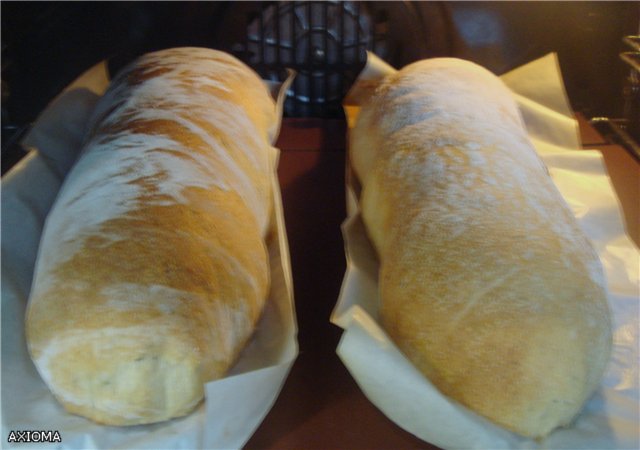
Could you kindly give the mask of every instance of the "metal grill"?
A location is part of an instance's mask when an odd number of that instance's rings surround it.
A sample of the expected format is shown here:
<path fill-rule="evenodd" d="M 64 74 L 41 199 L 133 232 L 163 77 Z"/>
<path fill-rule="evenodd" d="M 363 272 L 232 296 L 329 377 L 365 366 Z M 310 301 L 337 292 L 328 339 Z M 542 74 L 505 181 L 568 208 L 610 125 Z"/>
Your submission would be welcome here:
<path fill-rule="evenodd" d="M 640 160 L 640 35 L 635 36 L 627 36 L 623 38 L 623 42 L 629 47 L 629 50 L 621 52 L 620 57 L 629 67 L 629 74 L 623 91 L 624 103 L 624 117 L 615 119 L 604 117 L 595 117 L 590 120 L 591 124 L 606 138 L 610 141 L 618 143 L 627 149 L 636 159 Z"/>
<path fill-rule="evenodd" d="M 363 2 L 319 1 L 300 2 L 277 2 L 265 4 L 260 11 L 249 17 L 245 43 L 236 43 L 232 51 L 251 66 L 265 79 L 280 81 L 285 77 L 287 68 L 293 69 L 298 73 L 288 94 L 285 106 L 285 115 L 295 117 L 338 117 L 342 116 L 341 101 L 365 62 L 367 49 L 385 57 L 384 16 L 379 16 L 376 21 L 372 20 Z"/>

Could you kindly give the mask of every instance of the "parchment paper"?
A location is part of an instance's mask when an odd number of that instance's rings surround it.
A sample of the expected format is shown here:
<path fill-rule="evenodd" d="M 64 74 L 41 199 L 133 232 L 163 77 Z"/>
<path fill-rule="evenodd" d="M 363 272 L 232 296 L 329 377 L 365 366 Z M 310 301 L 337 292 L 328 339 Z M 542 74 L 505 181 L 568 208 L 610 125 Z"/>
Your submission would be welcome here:
<path fill-rule="evenodd" d="M 340 295 L 330 320 L 345 330 L 336 351 L 367 397 L 395 423 L 422 439 L 443 448 L 497 449 L 501 448 L 564 449 L 636 449 L 640 447 L 638 413 L 639 406 L 638 367 L 639 304 L 638 281 L 640 255 L 635 245 L 626 234 L 619 205 L 599 151 L 580 151 L 579 130 L 568 102 L 555 53 L 550 54 L 501 76 L 516 97 L 533 144 L 549 170 L 554 182 L 573 211 L 580 225 L 595 245 L 606 271 L 614 323 L 614 350 L 608 369 L 599 389 L 572 426 L 557 430 L 541 442 L 526 439 L 498 427 L 444 396 L 403 356 L 378 323 L 378 265 L 375 253 L 366 235 L 358 207 L 359 185 L 347 167 L 347 218 L 343 225 L 347 262 L 347 267 Z M 350 127 L 355 123 L 359 103 L 371 93 L 376 81 L 394 69 L 370 54 L 361 82 L 357 80 L 344 104 Z"/>
<path fill-rule="evenodd" d="M 196 411 L 185 417 L 157 424 L 131 427 L 115 427 L 98 425 L 85 418 L 66 413 L 53 397 L 39 376 L 28 354 L 24 334 L 24 315 L 43 222 L 65 175 L 74 162 L 79 151 L 86 121 L 109 82 L 107 68 L 104 62 L 90 69 L 58 96 L 38 119 L 23 144 L 31 149 L 28 155 L 2 179 L 2 431 L 1 442 L 8 448 L 35 448 L 78 449 L 117 448 L 156 449 L 239 448 L 249 439 L 273 404 L 297 355 L 296 326 L 289 255 L 276 170 L 279 151 L 272 149 L 273 175 L 272 179 L 274 207 L 268 241 L 271 272 L 271 289 L 265 312 L 250 343 L 226 378 L 208 383 L 205 388 L 205 400 Z M 7 443 L 10 431 L 58 431 L 63 442 L 51 444 Z M 288 80 L 280 86 L 269 85 L 281 116 L 284 94 L 294 75 L 292 71 Z"/>

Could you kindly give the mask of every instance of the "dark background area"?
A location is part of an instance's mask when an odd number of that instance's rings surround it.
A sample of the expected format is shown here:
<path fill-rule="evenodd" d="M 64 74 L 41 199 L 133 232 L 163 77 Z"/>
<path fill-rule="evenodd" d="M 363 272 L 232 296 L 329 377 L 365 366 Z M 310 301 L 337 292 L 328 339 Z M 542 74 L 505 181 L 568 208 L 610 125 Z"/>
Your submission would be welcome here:
<path fill-rule="evenodd" d="M 397 68 L 421 58 L 437 56 L 457 56 L 477 62 L 498 74 L 553 51 L 557 52 L 573 108 L 588 117 L 600 116 L 619 117 L 623 110 L 623 91 L 629 71 L 618 55 L 623 49 L 622 36 L 638 33 L 640 7 L 638 2 L 480 2 L 356 2 L 359 14 L 370 19 L 372 32 L 382 44 L 378 53 Z M 271 2 L 3 2 L 1 6 L 2 28 L 2 125 L 3 157 L 7 142 L 24 131 L 56 94 L 81 73 L 102 59 L 108 59 L 114 71 L 136 56 L 148 51 L 175 46 L 190 45 L 211 47 L 233 52 L 262 72 L 265 66 L 247 51 L 246 38 L 249 25 Z M 332 110 L 306 110 L 305 116 L 340 115 L 339 107 Z M 353 60 L 338 69 L 355 77 L 360 61 Z M 299 69 L 311 63 L 303 56 L 293 61 L 282 61 Z M 370 41 L 357 49 L 373 48 Z M 348 81 L 342 89 L 343 94 L 348 87 Z"/>

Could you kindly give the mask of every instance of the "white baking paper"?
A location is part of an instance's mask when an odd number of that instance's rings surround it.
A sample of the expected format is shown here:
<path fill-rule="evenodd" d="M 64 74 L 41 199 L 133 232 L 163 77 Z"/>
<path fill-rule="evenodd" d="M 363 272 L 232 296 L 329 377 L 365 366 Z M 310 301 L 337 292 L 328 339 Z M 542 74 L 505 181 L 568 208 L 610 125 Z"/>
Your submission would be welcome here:
<path fill-rule="evenodd" d="M 376 255 L 366 235 L 358 207 L 359 185 L 347 167 L 347 218 L 343 224 L 347 266 L 340 295 L 330 320 L 344 329 L 337 353 L 367 397 L 392 420 L 406 430 L 424 440 L 443 448 L 487 449 L 510 448 L 557 449 L 640 449 L 639 426 L 638 342 L 639 328 L 639 251 L 625 231 L 621 210 L 599 151 L 580 150 L 579 130 L 568 102 L 555 53 L 550 54 L 501 76 L 516 97 L 533 144 L 547 166 L 556 185 L 571 208 L 582 228 L 595 245 L 606 271 L 614 324 L 614 345 L 612 358 L 601 386 L 572 426 L 557 430 L 541 442 L 526 439 L 498 427 L 444 396 L 406 359 L 386 334 L 377 320 L 378 300 L 378 263 Z M 355 123 L 359 104 L 375 88 L 375 81 L 394 70 L 370 53 L 363 84 L 357 80 L 344 104 L 350 127 Z"/>
<path fill-rule="evenodd" d="M 85 418 L 69 414 L 57 403 L 39 376 L 28 354 L 24 334 L 24 317 L 39 240 L 45 218 L 53 202 L 62 181 L 78 155 L 86 121 L 109 82 L 106 64 L 100 63 L 85 73 L 54 100 L 38 119 L 22 144 L 31 149 L 28 155 L 2 179 L 2 399 L 2 445 L 13 448 L 100 449 L 128 448 L 145 449 L 181 449 L 240 448 L 251 436 L 273 404 L 297 355 L 297 328 L 295 317 L 290 263 L 279 188 L 276 172 L 278 151 L 272 148 L 274 209 L 268 244 L 271 269 L 271 289 L 265 312 L 250 343 L 226 378 L 208 383 L 205 388 L 205 400 L 196 411 L 185 417 L 157 424 L 131 427 L 115 427 L 98 425 Z M 26 431 L 58 432 L 62 442 L 30 444 L 8 442 L 13 430 L 13 437 L 27 439 Z M 290 73 L 289 79 L 277 89 L 269 86 L 278 99 L 277 106 L 281 117 L 283 96 L 294 74 Z"/>

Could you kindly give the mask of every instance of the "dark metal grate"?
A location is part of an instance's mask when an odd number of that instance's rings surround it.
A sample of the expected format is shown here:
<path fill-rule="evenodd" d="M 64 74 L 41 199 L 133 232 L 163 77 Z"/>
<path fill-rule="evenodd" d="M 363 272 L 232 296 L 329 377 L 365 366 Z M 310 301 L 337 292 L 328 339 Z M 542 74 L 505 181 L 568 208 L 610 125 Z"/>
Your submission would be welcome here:
<path fill-rule="evenodd" d="M 620 57 L 629 67 L 629 73 L 623 90 L 624 104 L 624 118 L 593 117 L 590 122 L 608 141 L 616 143 L 626 148 L 636 159 L 640 160 L 640 36 L 627 36 L 622 40 L 631 49 L 620 53 Z"/>
<path fill-rule="evenodd" d="M 319 1 L 267 3 L 256 13 L 249 17 L 245 42 L 236 44 L 233 49 L 234 53 L 255 69 L 264 78 L 280 82 L 286 75 L 286 68 L 292 68 L 298 73 L 287 95 L 284 115 L 296 117 L 338 117 L 342 116 L 341 101 L 365 62 L 367 49 L 383 56 L 385 51 L 384 27 L 378 26 L 385 19 L 381 15 L 376 22 L 370 17 L 363 2 Z"/>

